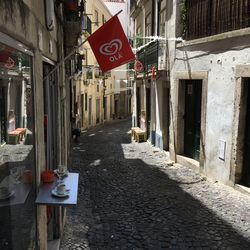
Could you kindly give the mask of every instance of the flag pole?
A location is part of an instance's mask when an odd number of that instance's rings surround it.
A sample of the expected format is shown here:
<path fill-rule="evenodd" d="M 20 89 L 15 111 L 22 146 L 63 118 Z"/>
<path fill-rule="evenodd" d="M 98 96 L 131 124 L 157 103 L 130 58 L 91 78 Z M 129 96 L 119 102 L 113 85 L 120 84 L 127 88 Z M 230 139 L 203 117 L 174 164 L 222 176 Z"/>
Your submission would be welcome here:
<path fill-rule="evenodd" d="M 89 39 L 87 38 L 78 45 L 73 48 L 75 49 L 72 49 L 70 53 L 59 62 L 53 69 L 54 70 L 52 70 L 42 79 L 45 80 L 53 73 L 58 69 L 58 67 L 62 65 L 64 61 L 65 61 L 73 55 L 79 47 L 80 47 Z M 123 10 L 122 9 L 113 16 L 115 16 L 119 15 Z"/>
<path fill-rule="evenodd" d="M 122 9 L 113 16 L 115 16 L 119 15 L 123 10 Z"/>

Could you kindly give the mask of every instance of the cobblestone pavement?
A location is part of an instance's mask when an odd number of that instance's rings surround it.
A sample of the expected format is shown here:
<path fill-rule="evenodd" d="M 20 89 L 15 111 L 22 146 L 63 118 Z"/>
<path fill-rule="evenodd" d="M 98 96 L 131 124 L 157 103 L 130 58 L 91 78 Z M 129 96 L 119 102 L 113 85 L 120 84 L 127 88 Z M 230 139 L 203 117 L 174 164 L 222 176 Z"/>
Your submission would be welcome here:
<path fill-rule="evenodd" d="M 72 171 L 80 173 L 79 199 L 77 207 L 67 209 L 67 220 L 61 246 L 61 250 L 76 249 L 153 249 L 250 249 L 250 198 L 227 186 L 207 180 L 187 167 L 176 164 L 172 166 L 167 166 L 167 154 L 147 143 L 131 143 L 129 132 L 130 121 L 119 120 L 99 126 L 88 131 L 82 135 L 78 144 L 74 144 L 72 150 Z"/>

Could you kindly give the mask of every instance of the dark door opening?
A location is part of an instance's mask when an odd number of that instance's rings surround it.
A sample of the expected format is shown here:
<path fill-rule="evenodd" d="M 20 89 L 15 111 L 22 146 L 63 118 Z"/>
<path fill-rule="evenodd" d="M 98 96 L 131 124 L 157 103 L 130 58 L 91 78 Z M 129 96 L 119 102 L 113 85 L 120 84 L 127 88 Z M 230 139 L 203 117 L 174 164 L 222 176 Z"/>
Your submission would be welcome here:
<path fill-rule="evenodd" d="M 92 98 L 89 98 L 89 102 L 88 109 L 89 107 L 88 114 L 88 123 L 90 127 L 92 124 Z"/>
<path fill-rule="evenodd" d="M 146 119 L 147 127 L 146 125 L 147 134 L 147 138 L 151 137 L 150 136 L 150 132 L 151 116 L 151 90 L 150 88 L 146 88 Z M 155 143 L 154 136 L 155 135 L 152 135 L 151 142 L 153 144 Z"/>
<path fill-rule="evenodd" d="M 199 161 L 200 155 L 200 141 L 201 119 L 201 107 L 202 85 L 202 80 L 185 80 L 185 104 L 184 127 L 184 155 Z"/>
<path fill-rule="evenodd" d="M 163 102 L 164 100 L 163 109 L 163 124 L 164 128 L 163 133 L 163 149 L 167 151 L 169 150 L 169 136 L 170 118 L 170 92 L 169 88 L 165 87 L 167 88 L 163 88 Z"/>
<path fill-rule="evenodd" d="M 0 145 L 6 142 L 7 136 L 6 119 L 7 121 L 6 112 L 6 104 L 5 106 L 6 100 L 6 92 L 5 87 L 1 84 L 3 84 L 3 82 L 0 78 Z"/>
<path fill-rule="evenodd" d="M 243 88 L 247 94 L 246 101 L 246 111 L 245 128 L 244 147 L 243 160 L 242 179 L 242 184 L 246 186 L 250 187 L 250 88 L 249 86 L 250 82 L 250 78 L 245 78 L 243 84 L 244 84 Z"/>
<path fill-rule="evenodd" d="M 136 90 L 136 109 L 137 117 L 136 121 L 137 127 L 140 127 L 140 118 L 141 106 L 140 91 L 140 87 L 137 87 Z"/>
<path fill-rule="evenodd" d="M 108 119 L 107 118 L 107 97 L 104 97 L 103 100 L 104 116 L 104 120 Z"/>

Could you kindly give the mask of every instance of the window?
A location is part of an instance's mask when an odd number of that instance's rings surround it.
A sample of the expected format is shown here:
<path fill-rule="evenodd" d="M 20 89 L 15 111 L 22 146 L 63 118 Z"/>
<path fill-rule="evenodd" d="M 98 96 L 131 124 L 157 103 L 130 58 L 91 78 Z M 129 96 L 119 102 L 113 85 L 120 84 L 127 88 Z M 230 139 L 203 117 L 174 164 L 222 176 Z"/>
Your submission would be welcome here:
<path fill-rule="evenodd" d="M 139 47 L 143 44 L 142 33 L 140 25 L 138 28 L 137 26 L 136 32 L 135 45 L 133 46 L 138 47 Z"/>
<path fill-rule="evenodd" d="M 104 15 L 102 15 L 102 23 L 103 25 L 106 21 Z"/>
<path fill-rule="evenodd" d="M 99 92 L 99 84 L 97 84 L 97 92 Z"/>
<path fill-rule="evenodd" d="M 87 79 L 93 79 L 93 72 L 92 68 L 88 68 L 90 69 L 87 69 L 86 76 Z"/>
<path fill-rule="evenodd" d="M 96 9 L 94 12 L 94 16 L 95 20 L 94 21 L 96 26 L 98 26 L 99 25 L 98 12 Z"/>
<path fill-rule="evenodd" d="M 34 204 L 35 196 L 35 165 L 34 134 L 33 93 L 32 70 L 32 58 L 26 54 L 19 51 L 4 44 L 0 43 L 0 145 L 0 220 L 0 249 L 34 249 L 36 230 L 35 213 L 36 209 Z"/>
<path fill-rule="evenodd" d="M 166 14 L 166 10 L 164 7 L 162 10 L 161 8 L 160 15 L 160 22 L 159 26 L 160 24 L 159 30 L 159 34 L 161 37 L 165 37 L 165 28 Z"/>
<path fill-rule="evenodd" d="M 146 16 L 145 21 L 145 36 L 148 37 L 146 36 L 151 36 L 151 13 L 150 13 Z M 147 42 L 145 39 L 145 44 Z"/>

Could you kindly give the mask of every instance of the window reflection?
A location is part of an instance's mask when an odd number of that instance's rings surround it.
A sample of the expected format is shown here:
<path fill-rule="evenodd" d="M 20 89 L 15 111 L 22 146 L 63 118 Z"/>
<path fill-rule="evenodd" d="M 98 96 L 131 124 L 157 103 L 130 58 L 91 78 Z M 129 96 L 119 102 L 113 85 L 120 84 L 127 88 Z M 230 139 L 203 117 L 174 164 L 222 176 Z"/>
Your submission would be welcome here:
<path fill-rule="evenodd" d="M 35 212 L 34 201 L 35 195 L 34 174 L 35 164 L 34 160 L 33 131 L 33 102 L 32 98 L 31 57 L 19 51 L 0 43 L 0 146 L 0 241 L 0 249 L 23 250 L 34 249 L 35 225 Z"/>

